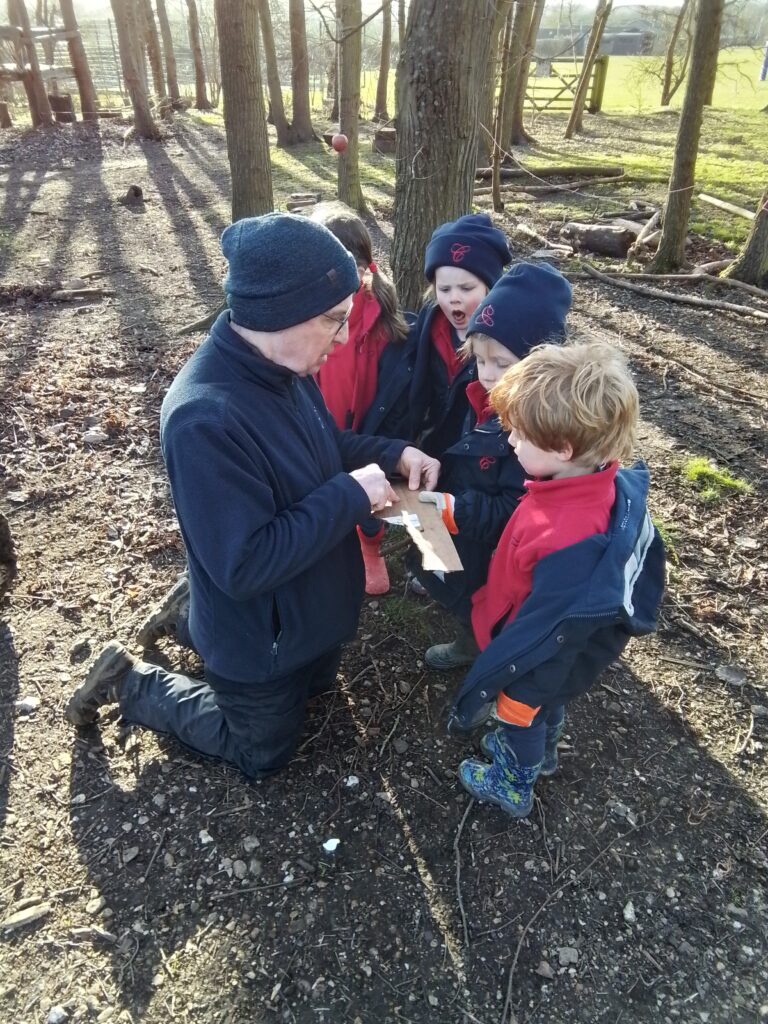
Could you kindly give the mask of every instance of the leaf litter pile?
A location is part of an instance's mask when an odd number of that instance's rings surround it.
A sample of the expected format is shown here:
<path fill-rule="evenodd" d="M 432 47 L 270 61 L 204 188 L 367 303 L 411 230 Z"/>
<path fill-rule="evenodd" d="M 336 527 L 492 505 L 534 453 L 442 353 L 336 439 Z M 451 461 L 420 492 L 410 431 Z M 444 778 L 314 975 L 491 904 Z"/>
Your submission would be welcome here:
<path fill-rule="evenodd" d="M 108 709 L 96 727 L 76 735 L 61 713 L 89 658 L 112 636 L 130 643 L 143 612 L 175 581 L 184 557 L 159 453 L 158 416 L 164 392 L 197 341 L 175 337 L 176 329 L 218 302 L 223 267 L 216 240 L 227 219 L 227 161 L 220 132 L 180 120 L 162 145 L 122 146 L 117 126 L 66 129 L 42 146 L 39 134 L 4 133 L 0 161 L 6 231 L 0 237 L 0 453 L 4 512 L 15 544 L 16 579 L 9 545 L 0 545 L 5 570 L 0 639 L 0 1017 L 15 1022 L 376 1022 L 754 1022 L 768 1017 L 766 756 L 768 705 L 766 689 L 765 332 L 757 321 L 636 296 L 594 280 L 576 284 L 575 325 L 613 333 L 628 353 L 641 391 L 644 418 L 639 450 L 653 472 L 652 513 L 669 547 L 669 585 L 657 635 L 635 643 L 570 712 L 557 775 L 539 783 L 532 817 L 521 823 L 467 800 L 454 771 L 480 738 L 448 739 L 444 716 L 461 674 L 437 675 L 422 662 L 426 645 L 450 638 L 450 623 L 435 606 L 407 592 L 402 566 L 405 540 L 393 529 L 386 540 L 393 590 L 364 606 L 358 638 L 346 651 L 337 692 L 313 702 L 300 751 L 288 771 L 257 785 L 156 735 L 128 728 Z M 165 641 L 149 655 L 165 665 L 199 674 L 196 658 Z M 137 182 L 145 199 L 132 207 L 118 200 Z"/>

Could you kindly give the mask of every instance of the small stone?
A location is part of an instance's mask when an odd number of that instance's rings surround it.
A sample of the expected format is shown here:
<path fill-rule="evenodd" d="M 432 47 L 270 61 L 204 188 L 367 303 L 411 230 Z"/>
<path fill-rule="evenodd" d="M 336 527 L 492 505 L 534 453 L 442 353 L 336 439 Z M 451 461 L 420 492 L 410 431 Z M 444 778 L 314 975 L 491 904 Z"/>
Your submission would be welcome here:
<path fill-rule="evenodd" d="M 746 681 L 747 677 L 745 671 L 737 666 L 731 665 L 718 665 L 715 670 L 715 675 L 722 681 L 734 686 L 742 686 Z"/>
<path fill-rule="evenodd" d="M 54 1005 L 49 1011 L 46 1024 L 62 1024 L 69 1018 L 69 1014 L 63 1006 L 59 1005 Z"/>
<path fill-rule="evenodd" d="M 623 917 L 626 923 L 633 924 L 636 922 L 636 912 L 632 901 L 630 899 L 625 905 L 623 909 Z"/>
<path fill-rule="evenodd" d="M 755 719 L 760 719 L 768 717 L 768 707 L 761 705 L 752 705 L 750 709 L 751 713 Z"/>
<path fill-rule="evenodd" d="M 45 917 L 51 913 L 52 909 L 51 905 L 46 903 L 37 903 L 32 906 L 28 906 L 23 909 L 13 913 L 0 922 L 0 930 L 12 931 L 37 921 Z"/>
<path fill-rule="evenodd" d="M 536 969 L 536 973 L 541 976 L 548 979 L 552 979 L 555 977 L 553 969 L 546 960 L 542 960 Z"/>
<path fill-rule="evenodd" d="M 349 775 L 345 780 L 345 788 L 353 788 L 358 786 L 360 781 L 356 775 Z"/>
<path fill-rule="evenodd" d="M 103 431 L 96 429 L 91 429 L 84 432 L 82 436 L 82 439 L 84 443 L 93 445 L 100 444 L 108 440 L 110 436 Z"/>
<path fill-rule="evenodd" d="M 106 905 L 106 898 L 103 896 L 99 896 L 90 900 L 86 905 L 86 913 L 92 916 L 94 916 L 100 913 Z"/>
<path fill-rule="evenodd" d="M 246 864 L 243 860 L 238 859 L 234 861 L 232 866 L 233 872 L 236 878 L 241 879 L 245 878 L 248 872 L 248 868 Z"/>
<path fill-rule="evenodd" d="M 256 858 L 251 858 L 248 867 L 250 874 L 257 878 L 261 876 L 263 871 L 263 867 L 261 861 Z"/>
<path fill-rule="evenodd" d="M 431 1007 L 436 1007 L 439 1005 L 439 1001 L 436 995 L 430 993 L 428 996 L 428 1001 Z"/>
<path fill-rule="evenodd" d="M 159 793 L 152 796 L 152 801 L 155 806 L 162 809 L 165 805 L 166 801 L 166 797 L 165 794 Z"/>
<path fill-rule="evenodd" d="M 244 852 L 248 854 L 252 853 L 255 849 L 259 847 L 260 843 L 257 837 L 250 835 L 244 838 L 242 842 Z"/>
<path fill-rule="evenodd" d="M 16 702 L 16 706 L 21 714 L 29 715 L 38 709 L 41 703 L 40 697 L 33 695 L 28 695 Z"/>
<path fill-rule="evenodd" d="M 201 844 L 205 845 L 213 843 L 213 839 L 207 830 L 204 829 L 199 831 L 199 839 Z"/>
<path fill-rule="evenodd" d="M 165 867 L 168 868 L 173 868 L 175 865 L 175 860 L 174 855 L 170 851 L 166 851 L 163 858 Z"/>
<path fill-rule="evenodd" d="M 578 961 L 578 950 L 573 947 L 560 947 L 558 951 L 558 957 L 560 965 L 563 966 L 575 965 Z"/>
<path fill-rule="evenodd" d="M 151 983 L 153 987 L 158 988 L 163 986 L 165 980 L 164 976 L 162 972 L 157 972 L 152 978 Z"/>
<path fill-rule="evenodd" d="M 140 851 L 138 846 L 134 846 L 128 848 L 124 850 L 122 857 L 123 861 L 124 866 L 134 860 L 138 856 Z"/>
<path fill-rule="evenodd" d="M 398 738 L 393 741 L 393 747 L 396 752 L 401 755 L 406 753 L 408 749 L 408 742 L 402 738 Z"/>

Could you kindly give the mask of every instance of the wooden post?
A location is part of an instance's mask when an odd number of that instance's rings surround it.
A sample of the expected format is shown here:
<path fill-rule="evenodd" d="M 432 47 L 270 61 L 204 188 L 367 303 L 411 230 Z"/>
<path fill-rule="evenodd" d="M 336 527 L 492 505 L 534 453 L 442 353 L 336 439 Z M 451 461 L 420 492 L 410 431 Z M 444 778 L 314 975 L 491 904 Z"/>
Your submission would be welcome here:
<path fill-rule="evenodd" d="M 590 92 L 588 110 L 592 114 L 600 112 L 602 108 L 607 77 L 609 56 L 604 54 L 597 57 L 594 64 L 594 69 Z"/>
<path fill-rule="evenodd" d="M 75 113 L 74 107 L 71 94 L 67 93 L 61 94 L 49 94 L 48 98 L 57 123 L 75 123 L 77 119 Z"/>
<path fill-rule="evenodd" d="M 26 67 L 24 75 L 24 85 L 27 92 L 33 124 L 36 127 L 50 126 L 54 123 L 53 116 L 41 72 L 34 41 L 31 35 L 31 26 L 27 10 L 23 0 L 14 0 L 8 4 L 9 20 L 22 30 L 21 48 L 26 54 Z"/>
<path fill-rule="evenodd" d="M 0 129 L 13 127 L 13 123 L 9 111 L 8 103 L 0 100 Z"/>
<path fill-rule="evenodd" d="M 98 101 L 88 60 L 74 11 L 73 0 L 59 0 L 61 13 L 64 26 L 67 32 L 76 33 L 67 42 L 70 58 L 79 93 L 83 120 L 97 120 Z"/>

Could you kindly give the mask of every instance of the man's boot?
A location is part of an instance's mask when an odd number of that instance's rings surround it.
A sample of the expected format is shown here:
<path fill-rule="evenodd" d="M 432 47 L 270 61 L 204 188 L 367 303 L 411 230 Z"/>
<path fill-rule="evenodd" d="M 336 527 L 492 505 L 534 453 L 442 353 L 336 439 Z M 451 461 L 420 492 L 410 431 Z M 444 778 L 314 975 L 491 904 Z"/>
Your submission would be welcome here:
<path fill-rule="evenodd" d="M 99 707 L 118 702 L 120 690 L 129 672 L 138 661 L 118 641 L 111 641 L 99 654 L 89 670 L 83 683 L 74 692 L 65 710 L 65 716 L 69 722 L 77 726 L 88 725 L 95 721 Z"/>
<path fill-rule="evenodd" d="M 433 645 L 425 652 L 425 660 L 427 665 L 434 670 L 445 671 L 456 668 L 471 665 L 480 652 L 471 629 L 460 625 L 457 631 L 455 640 L 450 643 Z"/>
<path fill-rule="evenodd" d="M 136 638 L 137 643 L 143 650 L 152 647 L 161 636 L 174 635 L 180 631 L 180 625 L 186 627 L 189 613 L 190 598 L 188 574 L 185 572 L 157 605 L 153 607 L 139 628 Z M 188 632 L 183 628 L 184 635 Z"/>
<path fill-rule="evenodd" d="M 390 588 L 390 582 L 387 567 L 381 552 L 381 544 L 384 533 L 384 526 L 382 525 L 379 531 L 373 536 L 368 536 L 358 526 L 357 530 L 361 546 L 365 569 L 365 592 L 369 595 L 382 595 L 388 592 Z"/>

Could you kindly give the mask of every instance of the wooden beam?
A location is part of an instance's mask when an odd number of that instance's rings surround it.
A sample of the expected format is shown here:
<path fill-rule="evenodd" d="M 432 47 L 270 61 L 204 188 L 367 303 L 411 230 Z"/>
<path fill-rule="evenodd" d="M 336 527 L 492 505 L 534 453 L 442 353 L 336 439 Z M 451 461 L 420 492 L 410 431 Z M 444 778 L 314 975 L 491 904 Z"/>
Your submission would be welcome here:
<path fill-rule="evenodd" d="M 698 199 L 703 202 L 730 213 L 744 218 L 753 221 L 755 216 L 754 211 L 749 210 L 707 194 L 703 193 L 698 195 Z"/>

